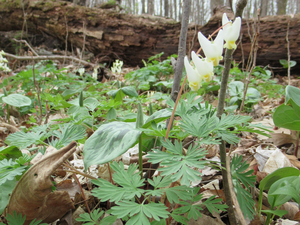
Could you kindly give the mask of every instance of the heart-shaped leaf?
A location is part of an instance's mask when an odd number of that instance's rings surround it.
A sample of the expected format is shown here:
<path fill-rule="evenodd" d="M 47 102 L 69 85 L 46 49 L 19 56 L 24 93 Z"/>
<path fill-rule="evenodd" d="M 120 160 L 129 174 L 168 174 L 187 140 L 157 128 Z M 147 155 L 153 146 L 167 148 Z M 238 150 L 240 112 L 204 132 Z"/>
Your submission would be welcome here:
<path fill-rule="evenodd" d="M 85 169 L 92 165 L 98 165 L 106 163 L 114 159 L 119 156 L 125 152 L 136 143 L 142 131 L 137 130 L 135 127 L 135 123 L 128 123 L 115 121 L 110 123 L 105 124 L 99 127 L 94 133 L 85 143 L 83 150 L 84 159 L 84 163 Z"/>

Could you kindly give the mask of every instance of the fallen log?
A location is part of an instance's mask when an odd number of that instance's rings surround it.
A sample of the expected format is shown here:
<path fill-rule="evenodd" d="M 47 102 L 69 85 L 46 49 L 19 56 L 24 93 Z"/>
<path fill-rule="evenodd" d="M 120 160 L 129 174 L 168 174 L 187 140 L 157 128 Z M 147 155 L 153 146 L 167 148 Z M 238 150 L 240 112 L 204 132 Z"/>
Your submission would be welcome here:
<path fill-rule="evenodd" d="M 136 15 L 121 13 L 114 10 L 108 10 L 96 8 L 88 8 L 80 6 L 75 6 L 71 3 L 62 1 L 30 1 L 25 3 L 24 12 L 19 2 L 14 0 L 4 2 L 0 4 L 0 16 L 2 23 L 0 27 L 0 31 L 8 31 L 21 30 L 24 22 L 24 13 L 26 16 L 26 26 L 29 33 L 38 35 L 45 34 L 49 35 L 59 40 L 63 46 L 67 40 L 68 46 L 84 48 L 95 55 L 100 63 L 107 62 L 111 62 L 117 59 L 123 60 L 126 65 L 131 66 L 142 65 L 142 60 L 159 53 L 164 52 L 163 58 L 177 53 L 180 29 L 180 23 L 173 20 L 155 16 L 145 15 Z M 265 17 L 260 20 L 259 46 L 257 60 L 257 65 L 280 67 L 279 59 L 287 59 L 287 43 L 286 39 L 287 31 L 287 25 L 289 22 L 289 31 L 288 36 L 290 43 L 291 60 L 299 62 L 293 69 L 296 70 L 300 68 L 300 30 L 299 27 L 300 15 L 298 14 L 293 17 L 289 16 L 275 16 Z M 192 50 L 196 51 L 199 47 L 196 33 L 200 31 L 207 36 L 216 30 L 221 24 L 220 13 L 212 17 L 206 25 L 202 26 L 191 24 L 189 28 L 187 46 L 187 51 Z M 253 20 L 247 20 L 243 19 L 242 30 L 242 40 L 234 54 L 234 59 L 239 62 L 244 58 L 245 63 L 251 50 L 251 41 L 249 37 L 249 32 L 252 35 Z M 247 30 L 250 26 L 250 32 Z"/>

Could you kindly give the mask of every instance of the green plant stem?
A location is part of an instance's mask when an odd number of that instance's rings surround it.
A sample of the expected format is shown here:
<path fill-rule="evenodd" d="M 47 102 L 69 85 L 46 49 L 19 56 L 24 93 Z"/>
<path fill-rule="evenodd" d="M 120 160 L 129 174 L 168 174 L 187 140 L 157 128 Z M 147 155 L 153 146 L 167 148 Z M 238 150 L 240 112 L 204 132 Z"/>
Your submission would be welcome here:
<path fill-rule="evenodd" d="M 139 169 L 141 177 L 142 180 L 143 178 L 143 166 L 142 151 L 142 133 L 139 137 Z"/>
<path fill-rule="evenodd" d="M 226 144 L 224 140 L 221 140 L 221 144 L 219 145 L 220 149 L 220 157 L 222 166 L 223 186 L 226 202 L 228 206 L 228 214 L 229 220 L 231 225 L 236 225 L 237 223 L 235 216 L 234 207 L 233 205 L 229 182 L 231 182 L 228 178 L 227 170 L 223 168 L 230 168 L 227 166 L 226 155 Z M 226 49 L 224 59 L 224 69 L 221 84 L 219 95 L 218 105 L 217 110 L 217 116 L 220 118 L 224 111 L 226 92 L 231 65 L 233 49 Z"/>

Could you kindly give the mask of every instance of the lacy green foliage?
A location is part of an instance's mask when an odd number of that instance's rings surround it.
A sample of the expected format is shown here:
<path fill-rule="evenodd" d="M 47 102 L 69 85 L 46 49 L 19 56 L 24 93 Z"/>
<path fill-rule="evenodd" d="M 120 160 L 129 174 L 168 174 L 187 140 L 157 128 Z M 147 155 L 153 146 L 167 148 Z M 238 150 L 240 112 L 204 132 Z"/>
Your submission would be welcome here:
<path fill-rule="evenodd" d="M 25 133 L 24 131 L 14 132 L 16 133 L 11 134 L 6 138 L 5 143 L 9 145 L 13 145 L 18 147 L 21 149 L 23 149 L 33 144 L 44 144 L 44 140 L 50 136 L 52 134 L 47 131 L 48 127 L 48 125 L 41 125 L 43 126 L 38 126 L 33 128 L 30 132 Z"/>
<path fill-rule="evenodd" d="M 145 191 L 139 188 L 143 186 L 144 179 L 141 179 L 139 174 L 135 173 L 137 166 L 135 165 L 130 165 L 127 171 L 124 170 L 124 166 L 122 162 L 118 163 L 114 162 L 110 165 L 114 171 L 113 178 L 114 182 L 120 185 L 120 188 L 114 185 L 103 179 L 92 180 L 92 182 L 100 188 L 92 190 L 92 194 L 103 201 L 111 200 L 110 201 L 116 202 L 117 206 L 112 207 L 111 215 L 116 215 L 119 219 L 129 215 L 130 218 L 126 224 L 150 224 L 149 219 L 152 218 L 159 221 L 161 217 L 162 218 L 167 218 L 169 213 L 166 209 L 168 209 L 162 203 L 158 203 L 148 202 L 146 200 L 140 204 L 135 202 L 135 197 L 140 197 Z M 155 183 L 159 186 L 160 182 L 159 183 L 156 179 Z M 146 194 L 150 195 L 150 191 Z M 164 181 L 163 184 L 167 184 Z"/>
<path fill-rule="evenodd" d="M 161 203 L 156 203 L 150 200 L 155 197 L 159 197 L 165 194 L 170 203 L 177 203 L 183 206 L 175 210 L 171 215 L 176 221 L 186 224 L 191 217 L 196 219 L 201 216 L 200 210 L 202 210 L 201 206 L 206 206 L 210 212 L 222 210 L 225 210 L 226 206 L 219 204 L 222 200 L 220 199 L 214 199 L 215 195 L 198 205 L 195 203 L 201 200 L 203 196 L 198 194 L 200 188 L 192 188 L 184 185 L 173 187 L 168 187 L 172 182 L 172 175 L 153 177 L 153 180 L 148 179 L 149 184 L 153 187 L 148 190 L 141 189 L 144 187 L 144 181 L 136 171 L 137 169 L 137 165 L 130 165 L 127 171 L 124 170 L 124 166 L 122 162 L 118 163 L 114 162 L 110 166 L 115 172 L 113 176 L 114 185 L 103 179 L 99 179 L 91 181 L 100 188 L 93 189 L 92 194 L 103 202 L 108 200 L 117 204 L 110 209 L 110 214 L 127 221 L 126 224 L 143 224 L 148 225 L 150 224 L 149 219 L 153 218 L 155 221 L 151 222 L 151 224 L 165 224 L 165 219 L 169 217 L 170 213 L 167 211 L 167 207 Z M 144 197 L 144 201 L 140 202 L 139 199 L 142 195 Z M 88 222 L 88 214 L 85 217 Z M 185 218 L 186 212 L 188 219 Z"/>
<path fill-rule="evenodd" d="M 141 204 L 131 201 L 125 200 L 117 203 L 116 202 L 117 206 L 112 207 L 111 215 L 115 215 L 119 218 L 122 218 L 128 216 L 131 218 L 125 224 L 132 225 L 138 224 L 143 225 L 150 225 L 149 219 L 153 218 L 154 220 L 159 221 L 162 219 L 164 219 L 168 218 L 169 212 L 168 213 L 167 208 L 164 204 L 160 203 L 156 203 L 150 202 L 146 204 L 145 200 L 142 204 Z"/>
<path fill-rule="evenodd" d="M 21 213 L 19 214 L 15 213 L 17 212 L 15 211 L 14 210 L 13 215 L 8 214 L 5 218 L 8 222 L 8 225 L 23 225 L 26 219 L 26 214 L 23 218 Z M 38 220 L 34 219 L 35 220 L 31 221 L 29 225 L 47 225 L 47 223 L 41 223 L 42 220 Z M 0 223 L 0 225 L 5 225 L 4 223 Z"/>
<path fill-rule="evenodd" d="M 178 217 L 178 214 L 183 214 L 187 213 L 187 218 L 189 221 L 192 217 L 195 220 L 202 217 L 200 211 L 203 210 L 203 206 L 206 206 L 210 213 L 216 212 L 219 213 L 219 210 L 225 211 L 228 206 L 222 204 L 218 204 L 222 202 L 222 199 L 215 199 L 215 196 L 213 196 L 209 197 L 206 201 L 202 202 L 201 201 L 204 195 L 200 194 L 199 195 L 200 187 L 199 187 L 192 189 L 190 196 L 191 196 L 190 201 L 180 201 L 180 205 L 182 205 L 182 207 L 178 208 L 173 211 L 171 215 L 176 221 L 181 222 L 176 219 L 176 214 Z"/>
<path fill-rule="evenodd" d="M 183 117 L 190 113 L 194 111 L 197 111 L 197 107 L 199 107 L 199 103 L 204 100 L 201 98 L 194 98 L 198 95 L 195 93 L 188 93 L 186 97 L 186 101 L 182 99 L 180 101 L 178 105 L 177 104 L 176 112 L 175 112 L 177 116 Z M 175 105 L 174 101 L 170 98 L 167 100 L 167 104 L 172 107 L 172 108 L 167 110 L 172 111 L 175 106 Z M 203 114 L 207 113 L 210 111 L 208 110 L 206 111 L 202 111 Z"/>
<path fill-rule="evenodd" d="M 118 163 L 114 162 L 111 164 L 111 168 L 117 172 L 113 174 L 113 181 L 118 184 L 122 187 L 118 187 L 103 179 L 91 180 L 96 185 L 100 187 L 92 191 L 93 195 L 98 198 L 102 201 L 106 201 L 108 200 L 116 202 L 123 200 L 134 200 L 134 196 L 141 197 L 143 190 L 138 188 L 143 186 L 144 179 L 141 180 L 140 175 L 135 173 L 137 166 L 131 164 L 126 172 L 125 168 L 122 162 Z"/>
<path fill-rule="evenodd" d="M 246 123 L 252 118 L 247 116 L 231 115 L 233 114 L 227 115 L 223 114 L 220 119 L 216 115 L 216 113 L 208 113 L 207 108 L 200 108 L 197 112 L 187 115 L 183 116 L 182 121 L 180 125 L 186 132 L 194 136 L 198 137 L 202 139 L 202 143 L 206 143 L 206 141 L 217 144 L 218 142 L 217 138 L 221 138 L 231 144 L 238 143 L 239 139 L 236 135 L 238 128 L 232 131 L 228 128 L 235 128 L 241 124 Z"/>
<path fill-rule="evenodd" d="M 149 162 L 153 163 L 157 163 L 161 162 L 161 167 L 157 170 L 162 172 L 161 175 L 166 176 L 171 175 L 171 179 L 174 181 L 181 179 L 180 183 L 183 185 L 189 186 L 191 181 L 192 182 L 197 180 L 201 180 L 201 174 L 199 170 L 203 169 L 206 164 L 206 161 L 201 161 L 205 156 L 207 152 L 199 148 L 198 144 L 194 146 L 190 145 L 185 156 L 182 149 L 183 149 L 182 142 L 178 142 L 176 139 L 174 146 L 169 140 L 165 140 L 167 141 L 161 143 L 166 149 L 165 153 L 159 150 L 153 149 L 153 152 L 149 152 L 146 158 L 149 158 Z"/>
<path fill-rule="evenodd" d="M 6 160 L 8 159 L 4 159 L 0 161 L 0 185 L 1 185 L 10 180 L 14 180 L 16 176 L 19 176 L 23 174 L 27 167 L 19 164 L 19 163 L 12 161 L 12 159 Z"/>
<path fill-rule="evenodd" d="M 14 145 L 22 149 L 26 148 L 34 144 L 39 145 L 37 144 L 45 145 L 46 143 L 44 142 L 48 137 L 53 136 L 54 138 L 48 143 L 58 149 L 67 145 L 74 140 L 76 141 L 84 138 L 86 132 L 85 131 L 84 127 L 78 125 L 72 124 L 64 124 L 59 126 L 60 131 L 56 130 L 50 131 L 48 125 L 44 125 L 35 127 L 33 127 L 31 131 L 26 133 L 22 131 L 11 134 L 6 138 L 5 143 L 9 145 Z"/>
<path fill-rule="evenodd" d="M 242 162 L 242 156 L 237 156 L 235 155 L 232 160 L 231 165 L 231 172 L 232 180 L 240 207 L 245 217 L 249 217 L 247 218 L 252 219 L 254 218 L 255 210 L 254 211 L 255 206 L 255 202 L 249 192 L 250 191 L 250 187 L 254 187 L 255 182 L 256 180 L 256 176 L 252 175 L 254 171 L 253 170 L 249 170 L 246 172 L 244 172 L 248 169 L 249 165 L 245 162 L 247 161 Z M 246 187 L 247 190 L 244 189 L 243 186 Z"/>
<path fill-rule="evenodd" d="M 24 166 L 24 164 L 29 163 L 32 158 L 26 154 L 22 154 L 22 152 L 15 146 L 12 146 L 8 147 L 1 147 L 0 154 L 0 187 L 1 185 L 0 192 L 0 215 L 4 210 L 9 201 L 9 197 L 13 190 L 17 182 L 17 181 L 25 171 L 29 168 L 28 166 Z"/>
<path fill-rule="evenodd" d="M 71 124 L 62 124 L 64 125 L 59 125 L 59 130 L 53 130 L 52 135 L 57 138 L 55 140 L 53 137 L 52 141 L 49 142 L 49 144 L 57 149 L 59 149 L 69 144 L 73 141 L 75 141 L 80 140 L 84 138 L 86 134 L 86 128 L 83 127 L 83 126 Z"/>
<path fill-rule="evenodd" d="M 100 209 L 97 209 L 90 213 L 89 215 L 89 213 L 80 214 L 80 217 L 75 219 L 77 220 L 75 221 L 84 222 L 85 225 L 110 225 L 114 223 L 116 221 L 117 217 L 115 216 L 110 216 L 104 217 L 104 218 L 100 220 L 100 217 L 103 215 L 104 211 L 100 211 Z"/>

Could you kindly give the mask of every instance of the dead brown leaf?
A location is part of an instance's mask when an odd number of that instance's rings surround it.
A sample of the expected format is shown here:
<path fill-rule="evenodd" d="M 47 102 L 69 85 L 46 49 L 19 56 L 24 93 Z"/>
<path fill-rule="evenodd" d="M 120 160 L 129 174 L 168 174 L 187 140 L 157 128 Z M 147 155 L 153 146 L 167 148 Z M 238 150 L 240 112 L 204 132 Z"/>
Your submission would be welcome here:
<path fill-rule="evenodd" d="M 41 220 L 45 223 L 50 223 L 60 218 L 69 210 L 74 208 L 73 202 L 71 200 L 67 191 L 56 191 L 52 192 L 51 188 L 53 184 L 50 177 L 58 167 L 74 153 L 77 145 L 76 142 L 71 142 L 69 145 L 59 150 L 54 152 L 41 160 L 31 167 L 22 177 L 15 188 L 12 194 L 8 205 L 5 214 L 13 214 L 13 210 L 26 216 L 25 225 L 29 224 L 34 218 Z"/>

